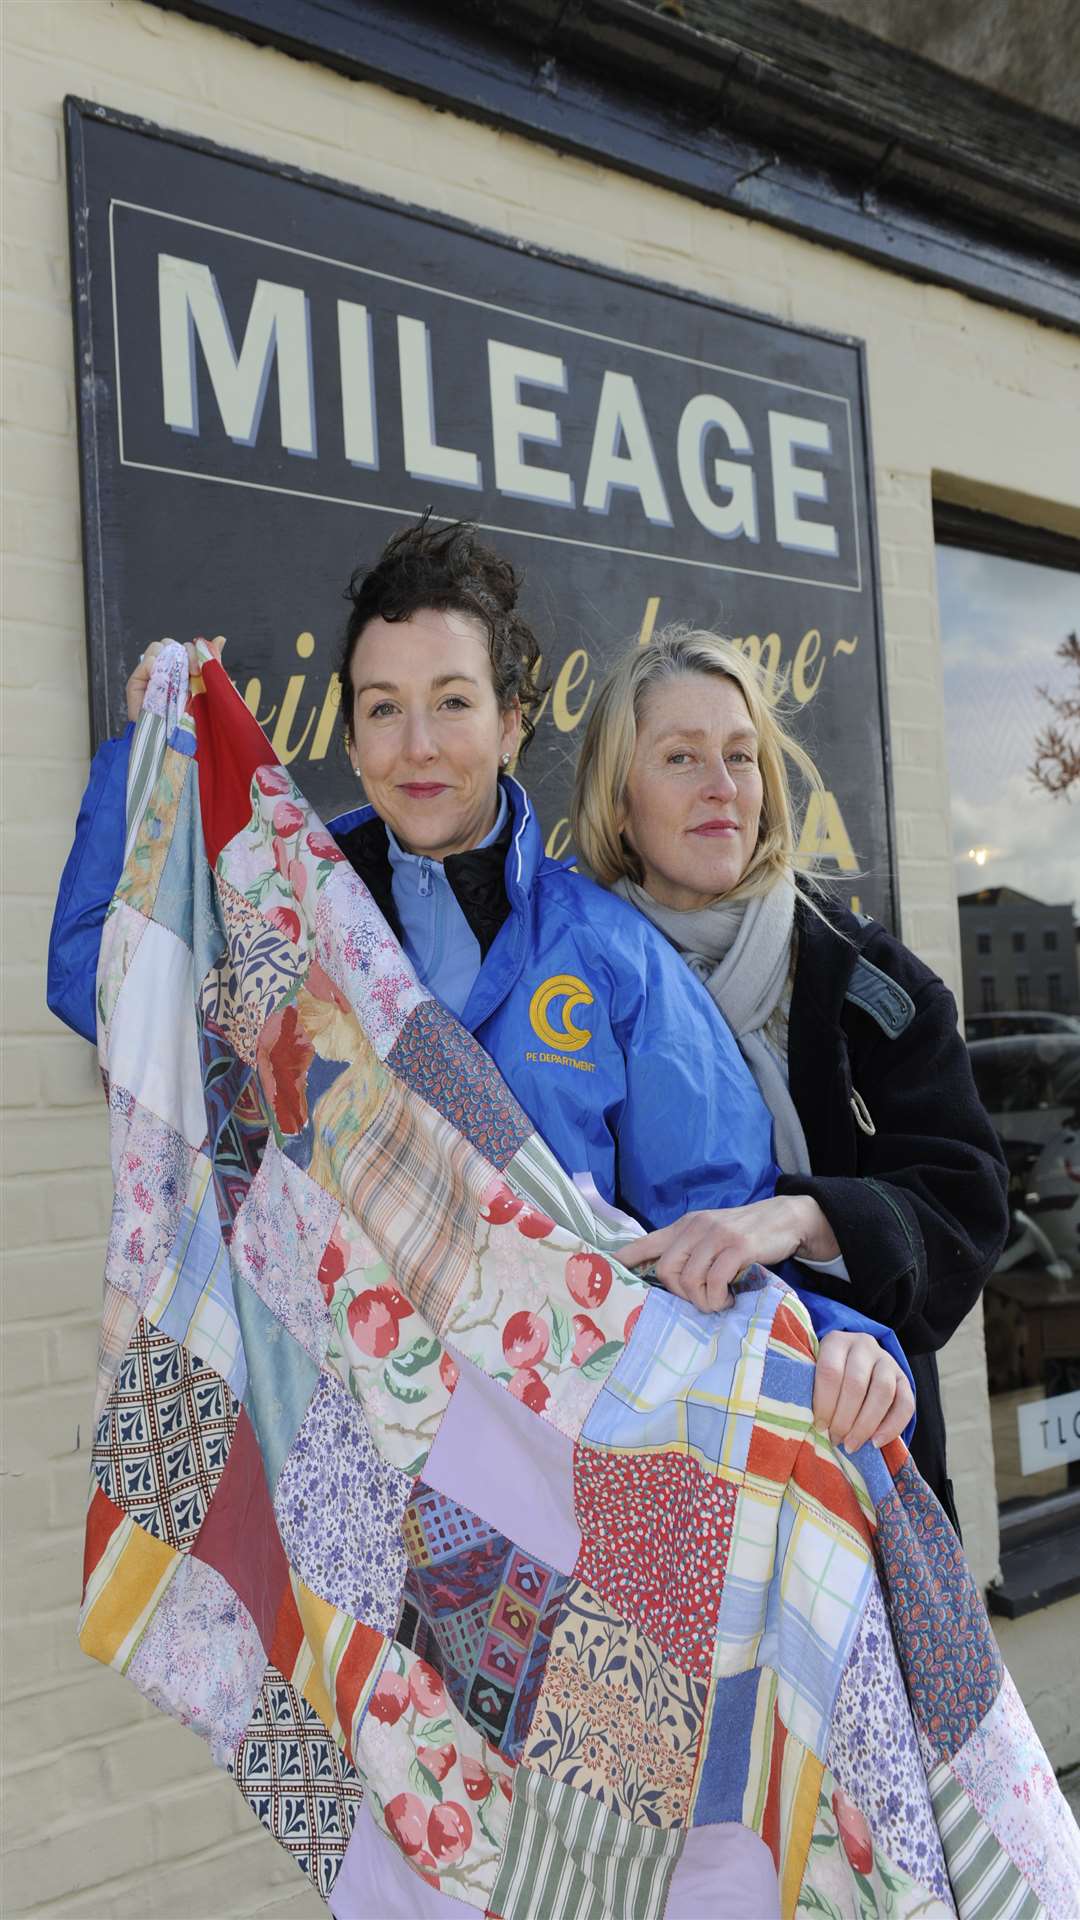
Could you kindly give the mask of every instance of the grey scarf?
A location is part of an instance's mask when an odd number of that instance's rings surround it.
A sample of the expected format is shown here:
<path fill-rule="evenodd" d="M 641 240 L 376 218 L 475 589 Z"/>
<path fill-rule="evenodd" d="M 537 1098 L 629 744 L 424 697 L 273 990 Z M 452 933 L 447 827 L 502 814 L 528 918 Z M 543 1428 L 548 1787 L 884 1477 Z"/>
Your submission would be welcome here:
<path fill-rule="evenodd" d="M 729 1024 L 774 1120 L 774 1151 L 781 1170 L 791 1173 L 811 1171 L 804 1131 L 787 1085 L 786 1034 L 771 1045 L 762 1032 L 784 1003 L 789 982 L 796 894 L 793 884 L 781 879 L 765 894 L 729 905 L 721 900 L 701 910 L 681 911 L 662 906 L 628 877 L 617 882 L 613 889 L 638 909 L 669 939 L 704 985 Z"/>

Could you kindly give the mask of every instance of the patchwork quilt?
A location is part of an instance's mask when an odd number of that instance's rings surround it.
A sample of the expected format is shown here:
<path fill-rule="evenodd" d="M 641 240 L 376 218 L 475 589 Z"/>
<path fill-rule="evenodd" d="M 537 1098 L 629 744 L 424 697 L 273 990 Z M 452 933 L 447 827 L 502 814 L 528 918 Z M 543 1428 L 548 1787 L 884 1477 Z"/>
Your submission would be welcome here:
<path fill-rule="evenodd" d="M 900 1444 L 847 1457 L 811 1421 L 815 1337 L 801 1303 L 767 1272 L 752 1272 L 730 1311 L 706 1317 L 620 1267 L 612 1252 L 628 1235 L 599 1219 L 556 1163 L 478 1045 L 420 985 L 374 905 L 207 649 L 191 682 L 182 648 L 160 654 L 131 755 L 126 865 L 106 923 L 96 994 L 116 1193 L 107 1258 L 80 1641 L 193 1731 L 340 1920 L 485 1914 L 503 1920 L 771 1920 L 775 1916 L 1073 1920 L 1080 1911 L 1080 1837 L 1002 1662 L 955 1536 Z"/>

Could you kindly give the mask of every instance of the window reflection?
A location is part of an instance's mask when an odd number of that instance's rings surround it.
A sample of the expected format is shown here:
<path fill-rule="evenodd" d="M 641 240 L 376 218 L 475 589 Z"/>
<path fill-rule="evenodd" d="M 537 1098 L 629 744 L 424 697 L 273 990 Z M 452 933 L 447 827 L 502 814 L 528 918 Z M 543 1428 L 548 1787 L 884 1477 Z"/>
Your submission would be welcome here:
<path fill-rule="evenodd" d="M 985 1294 L 986 1343 L 998 1496 L 1004 1525 L 1025 1523 L 1043 1501 L 1048 1515 L 1060 1515 L 1062 1497 L 1080 1501 L 1080 992 L 1075 904 L 1080 888 L 1080 791 L 1069 801 L 1039 790 L 1030 775 L 1035 740 L 1048 715 L 1037 689 L 1061 680 L 1054 653 L 1065 635 L 1080 630 L 1080 573 L 942 545 L 937 554 L 954 852 L 960 922 L 966 1034 L 977 1087 L 1003 1144 L 1009 1171 L 1010 1237 Z"/>

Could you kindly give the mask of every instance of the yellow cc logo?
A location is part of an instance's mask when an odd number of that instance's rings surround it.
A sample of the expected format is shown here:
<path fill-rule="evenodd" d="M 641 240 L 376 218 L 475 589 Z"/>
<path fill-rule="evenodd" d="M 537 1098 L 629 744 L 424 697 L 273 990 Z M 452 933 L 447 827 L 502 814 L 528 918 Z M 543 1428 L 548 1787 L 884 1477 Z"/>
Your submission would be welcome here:
<path fill-rule="evenodd" d="M 581 1029 L 573 1024 L 570 1015 L 575 1008 L 593 1004 L 593 993 L 581 979 L 570 974 L 549 977 L 534 991 L 529 1008 L 529 1018 L 534 1031 L 545 1045 L 568 1053 L 577 1052 L 592 1038 L 591 1030 Z M 560 999 L 563 1003 L 560 1024 L 553 1025 L 548 1012 Z"/>

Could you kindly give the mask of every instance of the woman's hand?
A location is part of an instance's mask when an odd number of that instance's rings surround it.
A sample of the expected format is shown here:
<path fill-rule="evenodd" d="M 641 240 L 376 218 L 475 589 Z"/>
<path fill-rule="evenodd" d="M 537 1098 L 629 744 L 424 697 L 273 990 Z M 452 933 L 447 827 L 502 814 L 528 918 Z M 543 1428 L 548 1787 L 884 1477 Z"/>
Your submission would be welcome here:
<path fill-rule="evenodd" d="M 659 1280 L 670 1291 L 706 1311 L 720 1310 L 731 1304 L 731 1284 L 744 1269 L 756 1262 L 769 1266 L 795 1254 L 822 1261 L 835 1258 L 840 1251 L 829 1223 L 815 1200 L 805 1195 L 778 1196 L 738 1207 L 690 1212 L 678 1221 L 631 1243 L 617 1254 L 622 1264 L 630 1268 L 652 1266 Z"/>
<path fill-rule="evenodd" d="M 144 652 L 127 682 L 125 692 L 128 721 L 137 722 L 142 710 L 155 659 L 165 642 L 152 642 Z M 194 675 L 199 669 L 194 644 L 188 643 L 186 648 L 190 673 Z M 220 659 L 226 640 L 220 635 L 210 643 L 215 658 Z"/>
<path fill-rule="evenodd" d="M 156 656 L 160 653 L 163 642 L 152 642 L 141 656 L 134 670 L 127 681 L 125 692 L 127 714 L 129 722 L 137 722 L 141 712 Z"/>
<path fill-rule="evenodd" d="M 914 1395 L 904 1370 L 868 1333 L 832 1331 L 821 1340 L 816 1367 L 813 1406 L 814 1424 L 827 1429 L 834 1444 L 843 1444 L 849 1453 L 854 1453 L 869 1440 L 879 1448 L 901 1435 L 914 1411 Z"/>

